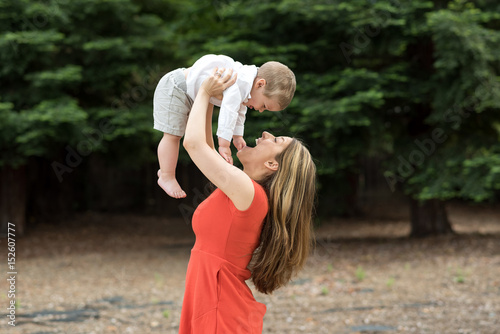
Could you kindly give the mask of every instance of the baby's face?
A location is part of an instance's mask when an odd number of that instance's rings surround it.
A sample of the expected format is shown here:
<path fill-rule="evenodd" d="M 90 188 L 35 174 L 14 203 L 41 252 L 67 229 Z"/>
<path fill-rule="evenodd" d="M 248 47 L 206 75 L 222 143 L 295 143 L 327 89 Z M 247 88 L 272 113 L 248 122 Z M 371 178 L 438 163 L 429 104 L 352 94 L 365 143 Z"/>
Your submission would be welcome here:
<path fill-rule="evenodd" d="M 262 113 L 265 110 L 274 111 L 278 111 L 282 110 L 279 105 L 275 100 L 265 96 L 264 95 L 265 86 L 261 86 L 256 85 L 252 89 L 250 93 L 251 97 L 247 102 L 242 104 L 248 108 L 257 110 Z"/>

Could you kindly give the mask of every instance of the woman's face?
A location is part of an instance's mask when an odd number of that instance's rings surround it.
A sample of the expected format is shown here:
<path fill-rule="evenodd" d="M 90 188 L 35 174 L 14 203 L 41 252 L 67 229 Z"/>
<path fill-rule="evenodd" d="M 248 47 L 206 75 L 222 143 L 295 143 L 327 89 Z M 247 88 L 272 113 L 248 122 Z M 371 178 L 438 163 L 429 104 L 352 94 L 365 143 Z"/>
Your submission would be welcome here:
<path fill-rule="evenodd" d="M 237 156 L 242 163 L 244 167 L 249 166 L 253 164 L 264 164 L 270 161 L 275 161 L 275 157 L 285 149 L 289 145 L 293 138 L 284 136 L 276 137 L 271 134 L 271 133 L 264 131 L 261 137 L 256 139 L 256 146 L 254 147 L 245 146 L 244 148 L 237 152 Z"/>

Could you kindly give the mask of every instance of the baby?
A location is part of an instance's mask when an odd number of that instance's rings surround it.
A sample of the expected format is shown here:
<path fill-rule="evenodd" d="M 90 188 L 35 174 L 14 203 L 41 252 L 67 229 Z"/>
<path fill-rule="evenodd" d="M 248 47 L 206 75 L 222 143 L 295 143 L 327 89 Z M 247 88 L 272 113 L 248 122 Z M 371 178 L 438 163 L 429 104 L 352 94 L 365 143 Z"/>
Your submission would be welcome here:
<path fill-rule="evenodd" d="M 245 116 L 247 108 L 255 109 L 261 112 L 265 110 L 278 111 L 285 109 L 292 100 L 296 86 L 296 81 L 293 72 L 286 66 L 278 62 L 268 62 L 259 67 L 252 65 L 244 65 L 224 55 L 205 55 L 194 63 L 192 67 L 173 70 L 162 77 L 156 88 L 153 101 L 154 115 L 154 128 L 164 133 L 158 147 L 158 157 L 160 168 L 158 172 L 158 184 L 170 196 L 174 198 L 185 198 L 186 194 L 179 185 L 175 177 L 175 170 L 177 164 L 180 140 L 184 134 L 189 114 L 194 100 L 203 81 L 212 74 L 215 67 L 227 70 L 232 69 L 237 75 L 237 82 L 224 91 L 222 100 L 211 98 L 211 108 L 215 105 L 220 107 L 217 132 L 219 152 L 224 159 L 232 164 L 232 157 L 230 147 L 231 139 L 237 151 L 242 149 L 246 144 L 243 138 Z"/>

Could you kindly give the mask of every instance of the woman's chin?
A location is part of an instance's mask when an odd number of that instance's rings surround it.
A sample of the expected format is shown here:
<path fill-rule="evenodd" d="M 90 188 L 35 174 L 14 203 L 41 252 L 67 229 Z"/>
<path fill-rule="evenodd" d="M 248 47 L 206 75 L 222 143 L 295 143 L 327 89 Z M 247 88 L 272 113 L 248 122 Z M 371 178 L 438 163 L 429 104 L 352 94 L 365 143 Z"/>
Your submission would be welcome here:
<path fill-rule="evenodd" d="M 244 153 L 244 152 L 249 150 L 253 148 L 254 147 L 244 146 L 243 148 L 238 151 L 237 151 L 236 155 L 239 156 L 239 154 Z"/>
<path fill-rule="evenodd" d="M 238 151 L 239 152 L 241 152 L 248 149 L 252 149 L 253 147 L 248 146 L 244 146 L 243 148 Z"/>

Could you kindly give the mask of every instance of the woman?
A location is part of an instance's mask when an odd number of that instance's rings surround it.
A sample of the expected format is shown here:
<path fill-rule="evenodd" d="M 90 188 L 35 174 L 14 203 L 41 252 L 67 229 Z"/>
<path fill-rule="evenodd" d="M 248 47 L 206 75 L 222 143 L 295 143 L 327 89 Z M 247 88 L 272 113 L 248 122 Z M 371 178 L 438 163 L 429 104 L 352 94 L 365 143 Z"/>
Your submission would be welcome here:
<path fill-rule="evenodd" d="M 251 279 L 259 292 L 269 293 L 286 284 L 306 261 L 311 243 L 313 201 L 315 193 L 315 166 L 308 151 L 298 140 L 288 137 L 275 137 L 266 131 L 257 139 L 255 148 L 245 147 L 236 153 L 243 166 L 243 171 L 227 163 L 214 148 L 212 133 L 212 115 L 209 100 L 211 96 L 221 97 L 224 90 L 235 82 L 236 77 L 231 79 L 232 71 L 221 77 L 222 71 L 215 69 L 213 75 L 205 80 L 194 102 L 188 121 L 183 144 L 195 164 L 217 188 L 204 202 L 199 205 L 193 216 L 193 229 L 196 235 L 196 242 L 192 250 L 186 278 L 186 287 L 182 309 L 179 333 L 211 334 L 216 333 L 261 333 L 266 306 L 255 300 L 244 280 Z"/>

